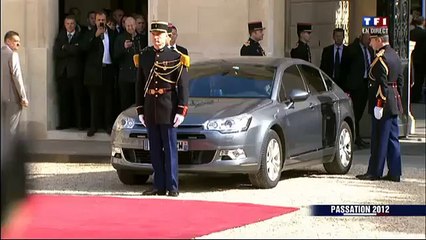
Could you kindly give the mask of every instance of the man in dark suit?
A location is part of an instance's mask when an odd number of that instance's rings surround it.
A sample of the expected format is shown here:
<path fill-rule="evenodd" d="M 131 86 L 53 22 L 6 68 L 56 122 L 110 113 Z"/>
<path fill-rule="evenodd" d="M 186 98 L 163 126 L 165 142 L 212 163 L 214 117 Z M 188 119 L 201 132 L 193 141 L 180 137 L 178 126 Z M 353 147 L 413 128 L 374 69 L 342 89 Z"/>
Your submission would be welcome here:
<path fill-rule="evenodd" d="M 259 42 L 259 41 L 263 40 L 264 33 L 263 32 L 265 28 L 263 26 L 261 21 L 255 21 L 257 22 L 252 22 L 248 23 L 248 27 L 250 38 L 243 45 L 240 50 L 240 55 L 243 56 L 264 56 L 266 55 L 264 51 Z"/>
<path fill-rule="evenodd" d="M 342 57 L 341 72 L 341 84 L 345 92 L 349 93 L 352 100 L 355 118 L 355 134 L 356 132 L 355 143 L 360 149 L 369 145 L 361 139 L 359 128 L 359 123 L 363 115 L 368 98 L 368 73 L 370 65 L 374 56 L 374 50 L 369 46 L 370 42 L 370 33 L 364 33 L 351 44 L 348 47 L 345 51 Z"/>
<path fill-rule="evenodd" d="M 137 41 L 136 23 L 134 17 L 128 17 L 125 22 L 125 31 L 117 37 L 115 42 L 114 53 L 114 58 L 118 64 L 119 73 L 118 74 L 118 83 L 121 108 L 121 112 L 128 108 L 135 103 L 135 85 L 137 74 L 137 70 L 134 64 L 133 60 L 133 56 L 141 51 L 141 50 Z"/>
<path fill-rule="evenodd" d="M 176 129 L 183 121 L 188 109 L 188 77 L 187 68 L 189 65 L 179 53 L 168 48 L 166 44 L 168 26 L 168 22 L 152 22 L 151 27 L 151 37 L 153 45 L 143 49 L 139 56 L 139 72 L 137 82 L 137 112 L 140 122 L 147 127 L 149 141 L 151 161 L 154 171 L 154 177 L 153 188 L 142 193 L 145 195 L 160 195 L 179 196 L 178 181 L 178 165 L 177 136 Z"/>
<path fill-rule="evenodd" d="M 306 61 L 311 62 L 311 55 L 310 48 L 308 44 L 310 40 L 310 35 L 312 31 L 312 25 L 309 23 L 297 23 L 297 31 L 298 37 L 299 39 L 297 43 L 297 47 L 292 49 L 290 53 L 292 59 L 293 58 L 297 58 L 302 59 Z"/>
<path fill-rule="evenodd" d="M 116 35 L 114 31 L 107 27 L 106 22 L 106 14 L 103 12 L 96 12 L 96 28 L 86 33 L 82 42 L 82 47 L 87 52 L 84 76 L 84 84 L 88 86 L 89 90 L 90 98 L 91 115 L 90 128 L 87 133 L 87 136 L 93 136 L 97 131 L 101 124 L 102 116 L 103 114 L 103 124 L 107 133 L 110 134 L 114 120 L 113 113 L 114 83 L 115 69 L 113 63 L 113 48 Z"/>
<path fill-rule="evenodd" d="M 368 111 L 372 116 L 372 126 L 371 153 L 367 173 L 362 175 L 355 176 L 362 180 L 376 180 L 381 179 L 390 181 L 399 182 L 401 174 L 401 158 L 399 138 L 398 115 L 403 112 L 401 100 L 401 90 L 403 86 L 402 65 L 397 53 L 389 46 L 389 37 L 387 33 L 387 28 L 383 28 L 382 32 L 375 31 L 370 42 L 374 49 L 378 51 L 376 58 L 371 65 L 369 75 L 371 82 L 369 86 L 369 96 Z M 386 176 L 382 177 L 384 168 L 385 160 L 387 160 L 387 165 L 389 170 Z"/>
<path fill-rule="evenodd" d="M 81 130 L 84 129 L 83 117 L 84 113 L 84 107 L 87 103 L 82 102 L 83 96 L 83 71 L 82 73 L 83 61 L 82 52 L 80 44 L 81 38 L 81 33 L 76 30 L 76 22 L 73 16 L 69 14 L 64 21 L 64 29 L 59 32 L 56 38 L 54 46 L 54 50 L 56 73 L 58 93 L 59 109 L 59 125 L 55 128 L 59 130 L 72 127 L 74 126 Z"/>
<path fill-rule="evenodd" d="M 337 28 L 333 30 L 333 38 L 335 43 L 331 45 L 324 48 L 322 54 L 320 67 L 328 76 L 332 77 L 335 82 L 341 87 L 341 81 L 340 77 L 341 69 L 341 60 L 344 50 L 345 52 L 346 47 L 343 43 L 344 37 L 345 37 L 343 28 Z"/>
<path fill-rule="evenodd" d="M 171 49 L 177 51 L 186 55 L 188 55 L 188 50 L 185 48 L 179 45 L 177 45 L 178 32 L 176 26 L 171 23 L 169 23 L 168 28 L 169 41 L 168 46 Z"/>
<path fill-rule="evenodd" d="M 139 39 L 140 49 L 142 49 L 148 46 L 148 39 L 147 24 L 144 16 L 137 14 L 136 13 L 133 17 L 135 18 L 136 22 L 136 32 L 138 33 Z"/>
<path fill-rule="evenodd" d="M 420 16 L 413 19 L 413 23 L 416 27 L 410 31 L 410 41 L 416 42 L 415 47 L 412 53 L 413 64 L 414 72 L 414 84 L 412 88 L 411 95 L 411 102 L 416 103 L 420 102 L 422 98 L 422 92 L 426 70 L 425 72 L 426 58 L 424 57 L 424 53 L 426 46 L 426 31 L 423 26 L 424 24 L 424 17 Z"/>

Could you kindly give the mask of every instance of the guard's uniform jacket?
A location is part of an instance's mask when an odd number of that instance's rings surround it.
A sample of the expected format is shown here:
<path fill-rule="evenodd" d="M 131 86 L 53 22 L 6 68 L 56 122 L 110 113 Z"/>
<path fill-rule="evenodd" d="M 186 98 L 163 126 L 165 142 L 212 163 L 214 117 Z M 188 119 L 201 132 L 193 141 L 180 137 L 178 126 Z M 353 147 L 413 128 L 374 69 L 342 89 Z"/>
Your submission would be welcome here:
<path fill-rule="evenodd" d="M 247 42 L 245 42 L 241 48 L 240 53 L 241 56 L 265 56 L 265 53 L 259 42 L 252 40 L 254 39 L 249 38 Z"/>
<path fill-rule="evenodd" d="M 369 88 L 369 99 L 368 110 L 370 114 L 373 114 L 374 108 L 377 104 L 379 100 L 383 108 L 383 117 L 397 115 L 403 112 L 401 100 L 401 92 L 403 85 L 403 80 L 401 62 L 396 52 L 388 44 L 379 50 L 374 61 L 371 63 L 369 74 L 370 81 Z"/>
<path fill-rule="evenodd" d="M 290 53 L 292 59 L 293 58 L 297 58 L 302 59 L 306 61 L 311 62 L 311 54 L 309 45 L 301 41 L 298 41 L 297 46 L 297 47 L 292 49 Z"/>
<path fill-rule="evenodd" d="M 173 124 L 174 120 L 175 114 L 179 114 L 186 116 L 188 108 L 188 74 L 187 65 L 182 59 L 181 54 L 167 47 L 157 50 L 151 46 L 143 49 L 139 56 L 138 77 L 136 85 L 137 90 L 136 103 L 138 115 L 143 114 L 147 127 L 156 124 Z"/>

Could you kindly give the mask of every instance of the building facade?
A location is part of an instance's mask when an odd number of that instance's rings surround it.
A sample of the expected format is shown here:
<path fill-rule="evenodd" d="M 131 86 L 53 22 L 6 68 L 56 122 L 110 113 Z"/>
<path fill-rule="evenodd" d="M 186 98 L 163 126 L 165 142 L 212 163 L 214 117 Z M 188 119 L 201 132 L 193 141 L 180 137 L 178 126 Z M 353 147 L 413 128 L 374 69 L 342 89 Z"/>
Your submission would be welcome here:
<path fill-rule="evenodd" d="M 376 6 L 375 1 L 365 0 L 353 0 L 347 1 L 329 0 L 207 0 L 147 0 L 147 15 L 148 25 L 154 18 L 173 22 L 179 29 L 179 43 L 188 48 L 193 61 L 209 58 L 234 57 L 239 55 L 240 46 L 248 39 L 247 21 L 261 20 L 266 28 L 264 40 L 260 43 L 265 50 L 267 56 L 281 57 L 288 56 L 291 49 L 297 43 L 296 22 L 310 22 L 313 26 L 311 45 L 313 63 L 319 65 L 322 48 L 332 43 L 332 30 L 337 26 L 342 26 L 349 32 L 347 41 L 351 41 L 361 33 L 361 16 L 376 16 Z M 62 27 L 61 8 L 78 7 L 82 10 L 81 16 L 83 20 L 88 10 L 103 8 L 115 8 L 113 1 L 101 0 L 84 1 L 80 0 L 1 0 L 1 33 L 2 37 L 9 30 L 14 30 L 20 33 L 23 47 L 19 50 L 24 78 L 30 102 L 30 107 L 24 111 L 22 122 L 23 129 L 39 139 L 62 138 L 86 138 L 85 133 L 80 134 L 54 131 L 57 121 L 57 106 L 54 74 L 53 45 L 58 29 Z M 107 139 L 106 135 L 100 137 Z"/>

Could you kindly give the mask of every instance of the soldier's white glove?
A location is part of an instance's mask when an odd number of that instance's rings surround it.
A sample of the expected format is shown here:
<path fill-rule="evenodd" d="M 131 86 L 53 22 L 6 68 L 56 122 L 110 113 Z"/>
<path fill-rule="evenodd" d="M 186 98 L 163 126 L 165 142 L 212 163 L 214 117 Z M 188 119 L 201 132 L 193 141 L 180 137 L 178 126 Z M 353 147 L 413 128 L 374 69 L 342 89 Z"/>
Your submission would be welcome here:
<path fill-rule="evenodd" d="M 174 123 L 173 127 L 175 127 L 175 128 L 179 126 L 184 120 L 184 116 L 180 114 L 176 114 L 174 119 Z"/>
<path fill-rule="evenodd" d="M 383 108 L 381 107 L 375 106 L 374 109 L 374 115 L 377 120 L 380 120 L 382 118 L 383 114 Z"/>
<path fill-rule="evenodd" d="M 141 115 L 138 115 L 140 121 L 143 126 L 146 127 L 144 119 L 144 115 L 143 114 L 139 114 Z"/>

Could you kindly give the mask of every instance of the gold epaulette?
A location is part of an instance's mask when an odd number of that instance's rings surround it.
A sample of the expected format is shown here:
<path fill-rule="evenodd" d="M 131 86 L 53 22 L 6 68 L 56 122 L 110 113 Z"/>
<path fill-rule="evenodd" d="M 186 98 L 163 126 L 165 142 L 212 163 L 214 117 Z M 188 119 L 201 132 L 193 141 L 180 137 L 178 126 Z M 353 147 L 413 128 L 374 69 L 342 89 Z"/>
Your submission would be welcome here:
<path fill-rule="evenodd" d="M 250 46 L 250 41 L 246 41 L 244 44 L 245 47 L 246 45 L 246 47 Z"/>
<path fill-rule="evenodd" d="M 139 54 L 134 54 L 133 57 L 133 62 L 136 68 L 140 67 L 139 66 Z"/>
<path fill-rule="evenodd" d="M 385 54 L 385 49 L 381 49 L 376 55 L 376 57 L 372 63 L 371 63 L 369 72 L 368 74 L 371 80 L 375 81 L 375 78 L 373 77 L 372 70 L 376 63 L 379 62 L 380 62 L 385 69 L 386 71 L 386 75 L 390 74 L 389 73 L 389 70 L 387 66 L 383 60 L 384 52 Z"/>
<path fill-rule="evenodd" d="M 175 51 L 181 55 L 180 59 L 180 63 L 186 67 L 189 68 L 190 66 L 190 57 L 188 55 L 184 54 L 181 52 L 180 52 L 177 48 L 173 50 Z"/>
<path fill-rule="evenodd" d="M 181 54 L 180 61 L 182 64 L 183 65 L 187 67 L 188 69 L 190 66 L 190 58 L 189 56 L 182 53 Z"/>

